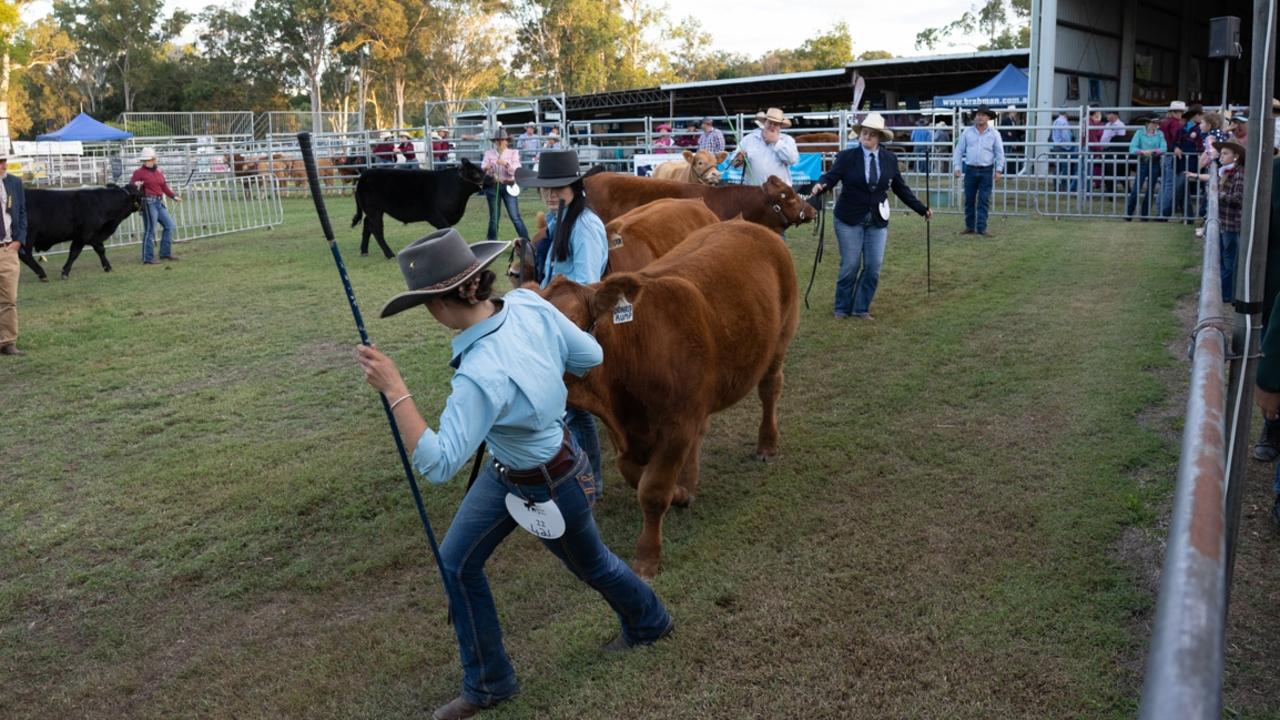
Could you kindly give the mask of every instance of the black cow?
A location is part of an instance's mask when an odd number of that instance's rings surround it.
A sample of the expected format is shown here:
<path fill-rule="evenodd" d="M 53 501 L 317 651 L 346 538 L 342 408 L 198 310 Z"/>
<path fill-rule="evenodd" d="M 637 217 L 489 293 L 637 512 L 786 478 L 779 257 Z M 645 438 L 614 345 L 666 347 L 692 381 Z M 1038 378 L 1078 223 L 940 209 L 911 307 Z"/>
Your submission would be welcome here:
<path fill-rule="evenodd" d="M 357 182 L 355 193 L 356 211 L 351 224 L 352 228 L 364 218 L 361 243 L 361 255 L 367 255 L 370 236 L 375 238 L 387 258 L 395 257 L 384 238 L 383 214 L 388 215 L 404 223 L 425 221 L 440 229 L 456 225 L 464 215 L 468 199 L 493 182 L 476 164 L 464 159 L 460 167 L 437 170 L 373 168 L 364 171 Z"/>
<path fill-rule="evenodd" d="M 48 281 L 46 274 L 33 255 L 47 251 L 60 242 L 72 242 L 70 252 L 61 272 L 61 279 L 68 279 L 71 267 L 84 247 L 90 245 L 99 256 L 104 271 L 109 272 L 112 268 L 105 254 L 104 243 L 127 217 L 142 207 L 142 192 L 132 184 L 122 188 L 113 184 L 105 187 L 68 190 L 27 189 L 26 194 L 28 218 L 28 243 L 21 255 L 21 260 L 36 273 L 42 282 Z"/>

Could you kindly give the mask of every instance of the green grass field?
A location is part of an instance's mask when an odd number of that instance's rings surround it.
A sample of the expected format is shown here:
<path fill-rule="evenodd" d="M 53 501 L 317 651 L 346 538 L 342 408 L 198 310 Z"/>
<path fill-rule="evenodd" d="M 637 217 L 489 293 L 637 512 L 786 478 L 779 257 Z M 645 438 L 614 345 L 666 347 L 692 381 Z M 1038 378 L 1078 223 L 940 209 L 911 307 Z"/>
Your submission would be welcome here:
<path fill-rule="evenodd" d="M 1113 551 L 1125 527 L 1154 524 L 1169 482 L 1139 483 L 1140 472 L 1169 479 L 1175 450 L 1137 419 L 1168 392 L 1156 373 L 1177 363 L 1165 347 L 1181 332 L 1172 309 L 1195 286 L 1192 232 L 1179 226 L 996 219 L 993 239 L 960 239 L 954 215 L 933 222 L 933 294 L 925 294 L 924 221 L 897 214 L 872 323 L 831 319 L 830 300 L 838 262 L 833 239 L 788 359 L 779 461 L 765 466 L 751 459 L 760 404 L 753 395 L 715 419 L 703 452 L 703 481 L 696 506 L 667 515 L 663 571 L 654 584 L 681 624 L 672 640 L 612 658 L 597 650 L 614 632 L 608 607 L 522 532 L 494 556 L 489 572 L 523 693 L 486 718 L 1119 718 L 1133 715 L 1151 599 Z M 455 695 L 461 676 L 442 591 L 377 401 L 354 366 L 355 329 L 309 202 L 288 200 L 284 227 L 180 245 L 181 263 L 144 268 L 133 247 L 110 251 L 117 271 L 105 276 L 83 255 L 69 282 L 39 285 L 25 269 L 20 292 L 23 357 L 0 366 L 0 716 L 12 718 L 413 718 Z M 394 262 L 357 256 L 349 197 L 329 201 L 370 333 L 397 360 L 433 425 L 448 390 L 448 335 L 422 312 L 379 321 L 376 310 L 403 285 Z M 596 513 L 607 544 L 630 559 L 641 516 L 606 452 L 607 491 Z M 431 518 L 442 535 L 466 482 L 424 488 Z M 806 228 L 790 233 L 798 273 L 806 283 L 816 244 Z M 483 239 L 483 205 L 476 200 L 462 229 L 469 240 Z M 397 249 L 429 228 L 397 225 L 389 237 Z"/>

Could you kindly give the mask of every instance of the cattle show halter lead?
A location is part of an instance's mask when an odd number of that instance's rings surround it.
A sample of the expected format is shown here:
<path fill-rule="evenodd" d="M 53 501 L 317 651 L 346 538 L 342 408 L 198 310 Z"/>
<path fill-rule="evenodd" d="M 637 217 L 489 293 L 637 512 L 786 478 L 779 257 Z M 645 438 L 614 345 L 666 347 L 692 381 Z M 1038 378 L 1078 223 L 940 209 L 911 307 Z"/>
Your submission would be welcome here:
<path fill-rule="evenodd" d="M 358 304 L 328 218 L 316 168 L 310 132 L 302 132 L 297 135 L 309 186 L 321 227 L 337 267 L 362 344 L 371 345 Z M 421 494 L 389 401 L 383 394 L 379 393 L 380 398 L 418 514 L 441 577 L 442 585 L 446 585 L 447 598 L 447 577 L 436 538 L 429 521 Z"/>

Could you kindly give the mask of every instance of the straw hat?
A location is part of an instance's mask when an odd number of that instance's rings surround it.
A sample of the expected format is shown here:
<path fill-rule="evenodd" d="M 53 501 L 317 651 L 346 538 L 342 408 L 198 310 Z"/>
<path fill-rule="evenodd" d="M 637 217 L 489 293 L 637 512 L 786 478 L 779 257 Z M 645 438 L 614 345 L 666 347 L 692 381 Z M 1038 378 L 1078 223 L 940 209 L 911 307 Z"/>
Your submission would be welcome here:
<path fill-rule="evenodd" d="M 766 121 L 772 121 L 780 124 L 784 127 L 791 127 L 792 123 L 784 114 L 782 110 L 778 108 L 771 107 L 764 111 L 756 113 L 755 121 L 758 127 L 764 127 Z"/>
<path fill-rule="evenodd" d="M 151 147 L 144 147 L 141 152 L 139 158 L 140 163 L 158 159 L 155 149 Z"/>
<path fill-rule="evenodd" d="M 892 132 L 886 128 L 884 119 L 881 114 L 875 112 L 871 112 L 860 122 L 855 123 L 852 128 L 854 133 L 860 133 L 864 129 L 874 130 L 878 132 L 882 140 L 887 141 L 892 140 L 894 136 Z"/>
<path fill-rule="evenodd" d="M 380 317 L 386 318 L 455 290 L 478 274 L 497 258 L 511 243 L 504 241 L 487 241 L 468 245 L 456 228 L 447 228 L 434 232 L 412 243 L 396 255 L 408 289 L 390 299 L 381 310 Z"/>

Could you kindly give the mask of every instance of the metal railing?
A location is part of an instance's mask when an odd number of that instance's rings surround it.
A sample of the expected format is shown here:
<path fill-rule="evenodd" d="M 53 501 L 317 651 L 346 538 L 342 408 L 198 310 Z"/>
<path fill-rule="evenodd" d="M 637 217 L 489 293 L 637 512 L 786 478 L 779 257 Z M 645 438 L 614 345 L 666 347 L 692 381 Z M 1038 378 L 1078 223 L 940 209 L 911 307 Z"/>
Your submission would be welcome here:
<path fill-rule="evenodd" d="M 250 230 L 271 228 L 283 223 L 283 208 L 275 177 L 270 175 L 254 175 L 242 177 L 212 178 L 194 182 L 178 190 L 183 202 L 168 201 L 167 206 L 176 226 L 173 241 L 183 242 Z M 144 218 L 140 210 L 129 216 L 105 245 L 110 248 L 141 244 L 144 234 Z M 52 255 L 62 254 L 69 250 L 68 245 L 58 245 L 43 254 Z M 156 240 L 160 235 L 160 228 L 156 228 Z"/>
<path fill-rule="evenodd" d="M 137 138 L 184 136 L 188 137 L 234 135 L 252 135 L 254 127 L 254 113 L 250 111 L 201 111 L 197 112 L 125 112 L 119 117 L 122 129 L 134 133 Z"/>

